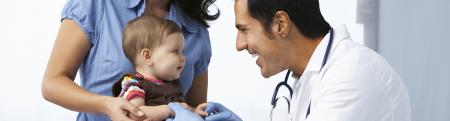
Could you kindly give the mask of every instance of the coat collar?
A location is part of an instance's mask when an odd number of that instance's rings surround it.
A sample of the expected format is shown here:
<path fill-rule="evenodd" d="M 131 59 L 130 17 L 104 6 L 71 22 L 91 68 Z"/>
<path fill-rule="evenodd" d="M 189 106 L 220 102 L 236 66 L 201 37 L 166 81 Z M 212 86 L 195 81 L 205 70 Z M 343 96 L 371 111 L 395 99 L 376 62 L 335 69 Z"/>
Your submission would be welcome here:
<path fill-rule="evenodd" d="M 330 33 L 328 33 L 321 41 L 314 51 L 310 59 L 306 68 L 305 69 L 304 73 L 309 71 L 310 72 L 318 72 L 321 70 L 322 66 L 322 64 L 326 49 L 329 42 L 330 37 Z M 334 29 L 334 37 L 332 45 L 330 51 L 329 56 L 332 56 L 333 52 L 333 51 L 340 42 L 341 41 L 345 39 L 350 37 L 345 25 L 342 25 Z M 328 59 L 332 59 L 329 57 L 328 57 Z"/>

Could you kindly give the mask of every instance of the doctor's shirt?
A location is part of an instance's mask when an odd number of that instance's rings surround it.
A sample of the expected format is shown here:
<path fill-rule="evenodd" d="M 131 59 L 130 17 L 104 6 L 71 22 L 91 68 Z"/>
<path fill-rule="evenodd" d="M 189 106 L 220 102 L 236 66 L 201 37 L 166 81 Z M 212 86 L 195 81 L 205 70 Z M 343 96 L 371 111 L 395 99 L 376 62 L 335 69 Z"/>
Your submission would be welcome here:
<path fill-rule="evenodd" d="M 300 78 L 294 82 L 294 93 L 291 102 L 290 120 L 295 121 L 411 121 L 411 112 L 408 92 L 401 78 L 389 64 L 378 54 L 372 50 L 357 43 L 351 40 L 345 26 L 335 28 L 335 33 L 328 60 L 322 69 L 322 63 L 329 40 L 330 34 L 326 35 L 317 47 L 312 55 L 304 72 Z"/>

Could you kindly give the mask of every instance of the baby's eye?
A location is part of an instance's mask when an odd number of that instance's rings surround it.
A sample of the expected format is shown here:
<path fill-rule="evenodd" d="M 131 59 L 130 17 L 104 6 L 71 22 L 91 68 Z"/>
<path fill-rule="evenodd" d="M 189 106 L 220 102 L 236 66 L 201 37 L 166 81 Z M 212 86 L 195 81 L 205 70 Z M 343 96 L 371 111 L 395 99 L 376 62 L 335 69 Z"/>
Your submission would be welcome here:
<path fill-rule="evenodd" d="M 175 49 L 170 52 L 177 54 L 182 54 L 183 52 L 183 50 Z"/>

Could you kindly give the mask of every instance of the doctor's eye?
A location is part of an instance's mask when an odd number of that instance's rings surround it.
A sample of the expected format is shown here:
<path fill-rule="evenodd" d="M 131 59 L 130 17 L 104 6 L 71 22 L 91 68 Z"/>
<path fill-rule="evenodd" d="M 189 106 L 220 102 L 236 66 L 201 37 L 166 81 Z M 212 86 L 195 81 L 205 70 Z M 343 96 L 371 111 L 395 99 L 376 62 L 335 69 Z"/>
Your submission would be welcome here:
<path fill-rule="evenodd" d="M 241 29 L 238 29 L 238 31 L 246 32 L 250 29 L 243 28 L 239 28 Z"/>

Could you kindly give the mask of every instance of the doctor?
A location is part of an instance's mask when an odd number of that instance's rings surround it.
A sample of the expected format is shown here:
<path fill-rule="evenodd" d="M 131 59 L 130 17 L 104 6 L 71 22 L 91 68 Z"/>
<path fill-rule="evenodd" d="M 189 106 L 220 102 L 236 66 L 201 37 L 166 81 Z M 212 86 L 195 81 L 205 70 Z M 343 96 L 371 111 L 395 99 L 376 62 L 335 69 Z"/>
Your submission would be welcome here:
<path fill-rule="evenodd" d="M 289 118 L 294 121 L 410 121 L 411 112 L 408 92 L 401 78 L 389 64 L 376 52 L 353 41 L 344 26 L 333 28 L 326 22 L 320 12 L 318 0 L 235 0 L 235 20 L 238 31 L 236 46 L 238 51 L 246 50 L 250 53 L 258 56 L 256 63 L 260 68 L 262 76 L 267 78 L 288 69 L 293 72 L 293 76 L 296 80 L 292 86 L 293 92 L 290 102 Z M 206 111 L 215 113 L 205 118 L 207 120 L 241 120 L 238 116 L 220 104 L 210 102 Z M 170 104 L 177 116 L 192 117 L 196 115 L 182 113 L 176 105 Z"/>

